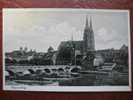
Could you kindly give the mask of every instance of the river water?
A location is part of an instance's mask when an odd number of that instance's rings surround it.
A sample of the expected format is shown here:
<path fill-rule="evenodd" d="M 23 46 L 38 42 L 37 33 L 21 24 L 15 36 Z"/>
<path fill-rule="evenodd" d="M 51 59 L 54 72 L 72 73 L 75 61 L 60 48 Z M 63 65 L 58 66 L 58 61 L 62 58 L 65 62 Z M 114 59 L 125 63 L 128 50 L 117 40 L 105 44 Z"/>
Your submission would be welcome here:
<path fill-rule="evenodd" d="M 61 80 L 59 79 L 56 80 L 55 77 L 53 81 L 52 78 L 47 78 L 47 80 L 23 80 L 25 79 L 21 80 L 20 79 L 18 80 L 19 79 L 11 80 L 7 79 L 5 83 L 7 84 L 5 85 L 22 85 L 35 86 L 33 85 L 42 86 L 113 86 L 118 85 L 122 86 L 120 85 L 126 85 L 124 86 L 128 85 L 128 75 L 124 76 L 120 76 L 104 75 L 88 74 L 81 74 L 79 75 L 81 76 L 77 77 L 62 79 Z"/>

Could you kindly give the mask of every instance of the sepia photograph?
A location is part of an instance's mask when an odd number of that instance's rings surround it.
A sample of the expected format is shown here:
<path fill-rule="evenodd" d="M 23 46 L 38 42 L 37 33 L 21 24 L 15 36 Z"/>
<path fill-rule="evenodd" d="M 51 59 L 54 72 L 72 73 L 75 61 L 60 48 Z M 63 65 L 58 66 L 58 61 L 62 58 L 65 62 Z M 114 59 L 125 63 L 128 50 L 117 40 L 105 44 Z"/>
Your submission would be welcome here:
<path fill-rule="evenodd" d="M 10 91 L 36 91 L 69 92 L 102 92 L 106 91 L 108 92 L 131 91 L 131 65 L 130 24 L 130 17 L 129 10 L 125 10 L 93 9 L 85 9 L 51 8 L 13 8 L 4 8 L 3 11 L 3 89 Z"/>

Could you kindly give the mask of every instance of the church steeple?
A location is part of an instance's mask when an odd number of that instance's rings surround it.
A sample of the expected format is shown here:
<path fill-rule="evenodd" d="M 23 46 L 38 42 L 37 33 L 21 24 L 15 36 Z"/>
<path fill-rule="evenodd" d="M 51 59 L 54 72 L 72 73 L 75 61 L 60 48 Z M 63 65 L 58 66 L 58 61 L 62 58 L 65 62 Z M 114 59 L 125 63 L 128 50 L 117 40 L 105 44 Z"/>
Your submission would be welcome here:
<path fill-rule="evenodd" d="M 90 16 L 90 21 L 88 25 L 88 18 L 86 15 L 86 21 L 85 26 L 83 39 L 84 43 L 84 47 L 82 48 L 85 50 L 83 50 L 85 54 L 89 51 L 94 51 L 95 49 L 95 44 L 94 35 L 92 23 L 92 19 Z"/>
<path fill-rule="evenodd" d="M 93 31 L 92 24 L 92 18 L 90 16 L 90 27 L 89 25 L 90 29 L 92 29 Z"/>
<path fill-rule="evenodd" d="M 85 29 L 89 28 L 88 21 L 88 16 L 86 16 L 86 20 Z"/>

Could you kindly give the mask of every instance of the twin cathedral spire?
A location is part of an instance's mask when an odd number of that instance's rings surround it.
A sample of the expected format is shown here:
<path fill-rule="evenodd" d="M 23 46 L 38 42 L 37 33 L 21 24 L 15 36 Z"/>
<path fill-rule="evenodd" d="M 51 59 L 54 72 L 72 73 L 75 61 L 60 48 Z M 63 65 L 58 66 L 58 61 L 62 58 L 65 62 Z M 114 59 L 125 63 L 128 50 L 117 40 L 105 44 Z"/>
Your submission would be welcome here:
<path fill-rule="evenodd" d="M 84 30 L 83 39 L 83 52 L 86 53 L 89 51 L 95 51 L 95 42 L 93 29 L 91 16 L 90 19 L 89 24 L 88 22 L 88 18 L 86 15 L 86 21 Z"/>
<path fill-rule="evenodd" d="M 81 45 L 82 49 L 83 50 L 81 50 L 83 54 L 85 54 L 86 56 L 87 52 L 91 51 L 95 51 L 95 44 L 94 33 L 92 23 L 92 19 L 90 16 L 90 21 L 88 21 L 88 16 L 86 16 L 85 26 L 83 34 L 83 41 L 81 41 L 82 43 L 82 47 Z M 74 44 L 73 38 L 73 34 L 72 33 L 71 40 L 71 42 L 72 40 Z M 76 42 L 75 40 L 75 44 L 76 46 Z M 77 46 L 79 44 L 78 42 Z"/>

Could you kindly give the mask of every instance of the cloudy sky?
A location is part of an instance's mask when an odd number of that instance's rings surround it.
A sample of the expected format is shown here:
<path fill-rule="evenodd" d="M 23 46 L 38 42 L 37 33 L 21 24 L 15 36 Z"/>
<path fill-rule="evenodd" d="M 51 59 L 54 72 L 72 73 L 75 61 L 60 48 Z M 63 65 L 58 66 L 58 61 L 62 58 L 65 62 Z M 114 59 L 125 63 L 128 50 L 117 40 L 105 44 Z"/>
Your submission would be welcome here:
<path fill-rule="evenodd" d="M 20 46 L 25 47 L 25 46 L 29 48 L 30 49 L 36 49 L 36 51 L 43 52 L 47 51 L 48 47 L 51 46 L 56 50 L 58 47 L 61 41 L 65 41 L 70 40 L 73 34 L 73 40 L 82 40 L 83 36 L 83 33 L 85 25 L 85 23 L 86 17 L 87 15 L 89 20 L 91 15 L 95 39 L 95 43 L 96 49 L 116 48 L 117 49 L 121 47 L 124 44 L 128 45 L 128 13 L 124 11 L 110 11 L 82 10 L 84 9 L 78 10 L 73 10 L 69 9 L 65 10 L 61 9 L 62 10 L 36 9 L 4 9 L 3 12 L 3 25 L 4 43 L 4 47 L 5 51 L 10 51 L 19 49 Z"/>

